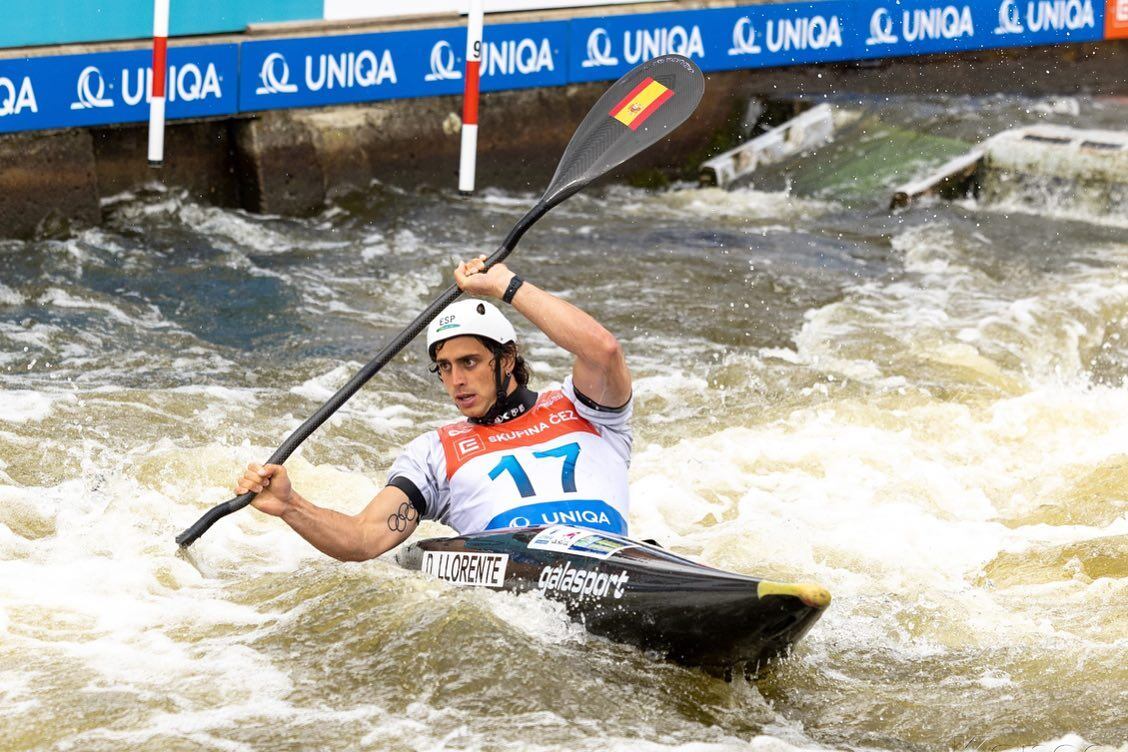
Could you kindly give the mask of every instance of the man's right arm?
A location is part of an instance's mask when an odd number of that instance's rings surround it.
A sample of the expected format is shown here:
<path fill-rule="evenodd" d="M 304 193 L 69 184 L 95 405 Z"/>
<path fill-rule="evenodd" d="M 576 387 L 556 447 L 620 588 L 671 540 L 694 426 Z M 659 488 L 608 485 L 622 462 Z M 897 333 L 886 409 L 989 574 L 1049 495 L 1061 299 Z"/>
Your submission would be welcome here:
<path fill-rule="evenodd" d="M 236 493 L 253 491 L 258 494 L 251 504 L 261 511 L 279 517 L 318 550 L 341 561 L 363 561 L 377 557 L 406 540 L 418 526 L 420 515 L 402 490 L 393 486 L 383 488 L 358 515 L 349 515 L 314 505 L 292 489 L 285 468 L 278 465 L 259 466 L 252 463 L 237 486 Z"/>

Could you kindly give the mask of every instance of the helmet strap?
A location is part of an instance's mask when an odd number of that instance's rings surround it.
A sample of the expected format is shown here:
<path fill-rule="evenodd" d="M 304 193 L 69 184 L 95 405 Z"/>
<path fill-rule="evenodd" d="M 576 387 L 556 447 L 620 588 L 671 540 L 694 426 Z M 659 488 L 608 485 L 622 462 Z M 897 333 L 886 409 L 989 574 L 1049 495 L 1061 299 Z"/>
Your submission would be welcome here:
<path fill-rule="evenodd" d="M 508 390 L 512 377 L 511 373 L 503 373 L 504 350 L 503 346 L 492 343 L 488 345 L 494 357 L 494 372 L 496 391 L 496 398 L 488 411 L 480 418 L 475 421 L 484 424 L 494 424 L 501 415 L 505 411 L 508 399 Z"/>

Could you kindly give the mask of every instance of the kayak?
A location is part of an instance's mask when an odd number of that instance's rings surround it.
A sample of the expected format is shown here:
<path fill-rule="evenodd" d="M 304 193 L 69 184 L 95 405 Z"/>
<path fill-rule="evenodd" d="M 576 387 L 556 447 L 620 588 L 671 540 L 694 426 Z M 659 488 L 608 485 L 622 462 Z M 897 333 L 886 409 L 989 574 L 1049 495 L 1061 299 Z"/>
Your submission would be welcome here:
<path fill-rule="evenodd" d="M 395 556 L 400 565 L 457 585 L 482 587 L 516 593 L 539 592 L 549 599 L 562 602 L 569 614 L 593 634 L 656 652 L 671 661 L 731 677 L 736 670 L 752 676 L 773 658 L 785 654 L 810 629 L 830 603 L 830 593 L 816 584 L 775 582 L 712 568 L 670 553 L 659 546 L 600 531 L 566 525 L 549 525 L 487 531 L 454 537 L 428 539 L 402 546 Z"/>

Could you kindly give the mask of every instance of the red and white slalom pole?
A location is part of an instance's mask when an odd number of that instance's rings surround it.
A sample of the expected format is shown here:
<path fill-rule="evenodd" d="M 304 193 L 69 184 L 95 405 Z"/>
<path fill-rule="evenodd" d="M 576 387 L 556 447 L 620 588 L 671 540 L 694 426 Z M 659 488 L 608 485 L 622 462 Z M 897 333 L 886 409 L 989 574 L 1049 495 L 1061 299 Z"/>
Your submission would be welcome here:
<path fill-rule="evenodd" d="M 459 179 L 459 191 L 465 195 L 474 191 L 475 179 L 478 121 L 479 85 L 479 70 L 481 58 L 484 7 L 483 0 L 469 0 L 466 53 L 465 58 L 464 97 L 461 137 L 461 149 Z"/>
<path fill-rule="evenodd" d="M 150 166 L 157 167 L 163 165 L 167 64 L 167 42 L 169 23 L 169 0 L 154 0 L 153 54 L 151 84 L 148 143 L 148 159 Z"/>

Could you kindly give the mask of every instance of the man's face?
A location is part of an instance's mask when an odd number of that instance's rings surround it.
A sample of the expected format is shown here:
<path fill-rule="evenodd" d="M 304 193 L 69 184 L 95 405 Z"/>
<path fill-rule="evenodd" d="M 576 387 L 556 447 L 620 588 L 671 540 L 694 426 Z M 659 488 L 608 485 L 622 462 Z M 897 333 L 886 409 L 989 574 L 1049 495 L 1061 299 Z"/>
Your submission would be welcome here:
<path fill-rule="evenodd" d="M 486 414 L 496 400 L 496 386 L 493 369 L 493 354 L 478 338 L 471 336 L 460 336 L 441 342 L 436 349 L 435 362 L 442 384 L 458 409 L 468 418 L 479 418 Z"/>

